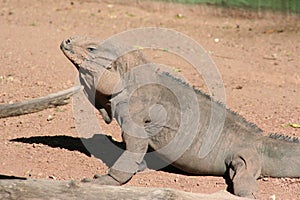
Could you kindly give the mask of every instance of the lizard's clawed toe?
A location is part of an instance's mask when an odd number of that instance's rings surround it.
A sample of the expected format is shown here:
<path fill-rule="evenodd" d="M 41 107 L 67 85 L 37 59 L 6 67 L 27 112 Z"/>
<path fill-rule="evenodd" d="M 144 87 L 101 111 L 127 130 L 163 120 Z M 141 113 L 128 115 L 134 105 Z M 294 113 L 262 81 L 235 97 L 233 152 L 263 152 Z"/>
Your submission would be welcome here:
<path fill-rule="evenodd" d="M 93 178 L 93 179 L 97 179 L 102 177 L 100 176 L 105 176 L 100 174 L 95 174 Z"/>
<path fill-rule="evenodd" d="M 81 181 L 81 182 L 88 183 L 92 183 L 102 185 L 112 185 L 117 186 L 121 185 L 120 183 L 109 175 L 108 174 L 104 175 L 100 175 L 96 174 L 97 175 L 94 175 L 93 179 L 90 179 L 86 178 L 82 180 Z"/>
<path fill-rule="evenodd" d="M 86 183 L 92 182 L 94 180 L 87 178 L 85 178 L 81 180 L 81 182 Z"/>

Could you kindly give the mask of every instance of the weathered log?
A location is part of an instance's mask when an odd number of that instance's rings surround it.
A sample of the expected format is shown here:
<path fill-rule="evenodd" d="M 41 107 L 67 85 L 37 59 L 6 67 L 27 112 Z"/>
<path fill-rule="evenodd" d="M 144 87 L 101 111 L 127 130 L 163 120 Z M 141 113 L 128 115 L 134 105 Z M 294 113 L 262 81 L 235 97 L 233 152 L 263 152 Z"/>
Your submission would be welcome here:
<path fill-rule="evenodd" d="M 52 107 L 64 105 L 68 103 L 68 99 L 74 94 L 78 92 L 81 88 L 81 86 L 75 86 L 66 90 L 51 94 L 46 96 L 33 99 L 15 103 L 11 104 L 0 104 L 0 118 L 2 118 L 21 115 L 36 112 Z"/>
<path fill-rule="evenodd" d="M 13 179 L 9 180 L 3 178 L 0 182 L 0 199 L 51 199 L 59 199 L 63 200 L 74 199 L 103 200 L 120 200 L 118 199 L 127 200 L 151 200 L 155 199 L 170 200 L 215 200 L 219 199 L 228 200 L 242 200 L 246 198 L 240 198 L 225 191 L 221 191 L 213 194 L 202 194 L 185 192 L 173 189 L 165 188 L 153 188 L 135 187 L 113 186 L 103 186 L 95 184 L 70 181 L 42 180 L 32 180 L 34 179 L 22 180 Z"/>

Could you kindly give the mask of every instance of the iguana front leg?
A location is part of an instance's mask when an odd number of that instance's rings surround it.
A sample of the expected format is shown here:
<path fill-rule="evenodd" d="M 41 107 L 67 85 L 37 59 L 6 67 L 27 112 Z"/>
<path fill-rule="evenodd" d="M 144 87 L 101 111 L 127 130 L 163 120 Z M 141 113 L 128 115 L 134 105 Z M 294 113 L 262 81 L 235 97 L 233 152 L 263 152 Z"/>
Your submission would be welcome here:
<path fill-rule="evenodd" d="M 119 94 L 112 101 L 112 108 L 114 116 L 118 123 L 121 127 L 123 140 L 126 145 L 126 149 L 119 158 L 109 170 L 107 175 L 100 176 L 96 176 L 93 182 L 104 185 L 118 185 L 123 184 L 130 180 L 133 175 L 140 169 L 143 162 L 144 156 L 146 154 L 148 147 L 148 138 L 147 134 L 142 125 L 142 121 L 139 125 L 134 122 L 130 116 L 128 110 L 128 96 L 125 90 L 123 93 Z"/>
<path fill-rule="evenodd" d="M 233 188 L 233 192 L 234 194 L 242 197 L 253 198 L 257 198 L 256 194 L 258 190 L 258 185 L 256 181 L 259 176 L 261 172 L 261 162 L 259 158 L 258 153 L 254 150 L 256 149 L 241 149 L 234 152 L 238 152 L 236 153 L 235 153 L 228 158 L 226 162 L 229 167 L 229 175 L 232 182 Z"/>

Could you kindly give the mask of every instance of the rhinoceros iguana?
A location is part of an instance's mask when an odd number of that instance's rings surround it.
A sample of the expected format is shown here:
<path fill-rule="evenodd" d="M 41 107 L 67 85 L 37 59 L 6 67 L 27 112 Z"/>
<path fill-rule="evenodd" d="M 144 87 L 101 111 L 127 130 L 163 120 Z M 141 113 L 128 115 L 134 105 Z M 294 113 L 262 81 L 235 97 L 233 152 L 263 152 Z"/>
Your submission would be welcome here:
<path fill-rule="evenodd" d="M 168 161 L 174 166 L 182 170 L 193 174 L 222 176 L 228 174 L 235 195 L 254 198 L 258 188 L 256 180 L 259 176 L 286 177 L 300 177 L 300 146 L 297 139 L 275 134 L 263 137 L 261 129 L 246 120 L 236 113 L 228 109 L 224 105 L 198 90 L 194 89 L 184 82 L 161 70 L 161 66 L 154 64 L 148 64 L 143 61 L 139 63 L 141 67 L 133 68 L 120 60 L 114 61 L 114 48 L 101 48 L 99 40 L 83 37 L 72 37 L 61 42 L 61 49 L 68 59 L 75 65 L 79 72 L 89 78 L 85 83 L 90 90 L 95 89 L 95 106 L 101 113 L 104 119 L 109 124 L 114 117 L 122 129 L 122 136 L 126 146 L 126 150 L 109 170 L 108 174 L 96 177 L 93 181 L 100 184 L 119 185 L 126 183 L 137 172 L 149 146 L 160 154 L 162 158 Z M 204 136 L 208 130 L 213 130 L 215 125 L 220 132 L 220 137 L 215 145 L 208 155 L 203 158 L 199 158 L 199 150 L 206 141 Z M 216 122 L 224 120 L 224 124 L 210 123 L 213 114 L 217 114 Z M 100 78 L 95 83 L 95 77 Z"/>

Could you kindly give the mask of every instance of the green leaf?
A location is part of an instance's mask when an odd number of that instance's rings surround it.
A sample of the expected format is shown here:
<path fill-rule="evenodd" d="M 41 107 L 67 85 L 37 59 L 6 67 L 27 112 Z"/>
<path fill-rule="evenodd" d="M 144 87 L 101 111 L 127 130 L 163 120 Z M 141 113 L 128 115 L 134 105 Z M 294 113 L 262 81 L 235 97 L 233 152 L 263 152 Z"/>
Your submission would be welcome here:
<path fill-rule="evenodd" d="M 185 17 L 180 13 L 179 13 L 174 16 L 178 19 L 181 19 Z"/>
<path fill-rule="evenodd" d="M 32 26 L 37 26 L 37 23 L 35 22 L 33 22 L 29 25 Z"/>
<path fill-rule="evenodd" d="M 135 14 L 127 12 L 126 11 L 126 15 L 129 17 L 135 17 Z"/>

